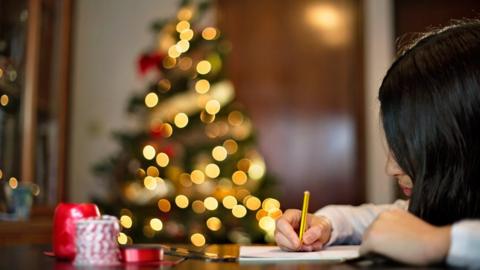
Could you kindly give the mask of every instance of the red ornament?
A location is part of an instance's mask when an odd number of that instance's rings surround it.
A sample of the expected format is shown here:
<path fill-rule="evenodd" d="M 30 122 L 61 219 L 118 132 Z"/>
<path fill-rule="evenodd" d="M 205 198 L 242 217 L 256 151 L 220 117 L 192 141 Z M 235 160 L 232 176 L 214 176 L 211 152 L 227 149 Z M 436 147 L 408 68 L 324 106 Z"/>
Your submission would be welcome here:
<path fill-rule="evenodd" d="M 75 243 L 75 236 L 76 232 L 75 221 L 76 220 L 88 217 L 99 217 L 100 213 L 98 208 L 95 204 L 87 203 L 81 204 L 61 203 L 56 206 L 54 215 L 53 236 L 53 247 L 55 256 L 60 259 L 73 260 L 75 257 L 76 252 Z"/>
<path fill-rule="evenodd" d="M 145 75 L 147 72 L 153 68 L 159 68 L 163 59 L 165 55 L 158 52 L 153 52 L 155 53 L 146 54 L 142 54 L 138 62 L 138 66 L 139 72 L 141 75 Z"/>
<path fill-rule="evenodd" d="M 165 146 L 160 150 L 169 156 L 169 158 L 173 158 L 175 154 L 175 150 L 173 145 L 171 144 Z"/>

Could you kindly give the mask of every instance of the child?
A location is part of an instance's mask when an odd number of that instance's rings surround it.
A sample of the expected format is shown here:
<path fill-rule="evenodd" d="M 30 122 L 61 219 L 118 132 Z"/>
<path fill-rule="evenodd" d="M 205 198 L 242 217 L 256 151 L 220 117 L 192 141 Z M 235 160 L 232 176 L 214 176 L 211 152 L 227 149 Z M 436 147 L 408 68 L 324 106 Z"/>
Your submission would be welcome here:
<path fill-rule="evenodd" d="M 288 210 L 277 222 L 275 238 L 281 249 L 312 251 L 333 244 L 361 244 L 361 253 L 375 252 L 405 263 L 421 265 L 443 262 L 456 266 L 480 267 L 480 21 L 464 21 L 426 34 L 404 51 L 388 70 L 379 91 L 383 126 L 390 151 L 386 168 L 387 174 L 395 177 L 409 201 L 398 200 L 392 205 L 328 206 L 307 217 L 307 229 L 301 244 L 294 229 L 299 229 L 300 210 Z"/>

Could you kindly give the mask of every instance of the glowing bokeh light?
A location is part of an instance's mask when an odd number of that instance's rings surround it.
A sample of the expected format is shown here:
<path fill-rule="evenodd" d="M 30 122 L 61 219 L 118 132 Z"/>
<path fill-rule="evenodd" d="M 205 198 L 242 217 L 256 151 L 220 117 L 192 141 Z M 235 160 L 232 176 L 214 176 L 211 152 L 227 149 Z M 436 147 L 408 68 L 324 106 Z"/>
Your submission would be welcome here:
<path fill-rule="evenodd" d="M 146 145 L 143 149 L 143 154 L 144 158 L 148 160 L 152 160 L 155 157 L 156 151 L 154 147 L 150 145 Z"/>
<path fill-rule="evenodd" d="M 226 159 L 228 153 L 225 147 L 221 146 L 216 146 L 212 151 L 212 156 L 215 160 L 220 161 L 222 161 Z"/>
<path fill-rule="evenodd" d="M 189 198 L 184 195 L 177 195 L 175 198 L 175 202 L 178 207 L 183 209 L 184 208 L 188 207 L 189 203 Z"/>
<path fill-rule="evenodd" d="M 247 212 L 246 208 L 242 205 L 236 204 L 232 209 L 232 213 L 235 217 L 239 218 L 243 218 L 247 213 Z"/>
<path fill-rule="evenodd" d="M 153 92 L 149 92 L 145 97 L 145 103 L 148 108 L 152 108 L 156 106 L 158 103 L 159 99 L 157 94 Z"/>
<path fill-rule="evenodd" d="M 195 88 L 196 92 L 200 94 L 204 94 L 208 92 L 210 88 L 210 84 L 208 80 L 204 79 L 203 79 L 196 81 Z"/>
<path fill-rule="evenodd" d="M 128 229 L 132 227 L 133 222 L 130 216 L 124 215 L 123 214 L 120 218 L 120 223 L 122 226 L 123 227 Z"/>
<path fill-rule="evenodd" d="M 228 139 L 224 141 L 223 145 L 227 151 L 228 154 L 231 155 L 237 152 L 238 148 L 238 144 L 232 139 Z"/>
<path fill-rule="evenodd" d="M 190 239 L 193 245 L 199 247 L 205 246 L 206 240 L 203 234 L 199 233 L 194 233 L 196 234 L 191 235 Z"/>
<path fill-rule="evenodd" d="M 197 64 L 196 69 L 198 73 L 204 75 L 210 72 L 212 67 L 209 61 L 205 60 L 202 60 Z"/>
<path fill-rule="evenodd" d="M 205 173 L 208 177 L 213 179 L 218 177 L 220 174 L 220 167 L 217 165 L 213 163 L 209 163 L 211 164 L 207 164 L 205 168 Z"/>
<path fill-rule="evenodd" d="M 188 116 L 184 113 L 177 113 L 174 119 L 174 123 L 178 128 L 182 128 L 186 127 L 189 121 Z"/>
<path fill-rule="evenodd" d="M 243 185 L 247 182 L 248 178 L 245 172 L 241 171 L 237 171 L 233 173 L 232 177 L 232 181 L 237 185 Z"/>
<path fill-rule="evenodd" d="M 151 228 L 156 231 L 161 231 L 163 227 L 163 224 L 161 220 L 157 218 L 152 218 L 149 223 Z"/>
<path fill-rule="evenodd" d="M 204 173 L 200 170 L 193 170 L 190 175 L 190 178 L 193 183 L 197 184 L 201 184 L 205 181 L 205 177 Z"/>
<path fill-rule="evenodd" d="M 160 211 L 167 213 L 168 212 L 171 210 L 171 203 L 166 199 L 160 199 L 157 204 Z"/>
<path fill-rule="evenodd" d="M 213 197 L 208 197 L 204 199 L 204 205 L 206 209 L 212 211 L 217 209 L 218 207 L 218 201 Z"/>
<path fill-rule="evenodd" d="M 206 27 L 202 32 L 202 37 L 206 40 L 212 40 L 216 38 L 217 36 L 217 30 L 213 27 Z"/>
<path fill-rule="evenodd" d="M 222 224 L 221 220 L 219 218 L 215 217 L 210 217 L 206 222 L 207 228 L 213 231 L 217 231 L 221 228 Z"/>
<path fill-rule="evenodd" d="M 232 209 L 238 203 L 236 198 L 235 197 L 231 195 L 228 195 L 224 197 L 222 201 L 223 206 L 227 209 Z"/>

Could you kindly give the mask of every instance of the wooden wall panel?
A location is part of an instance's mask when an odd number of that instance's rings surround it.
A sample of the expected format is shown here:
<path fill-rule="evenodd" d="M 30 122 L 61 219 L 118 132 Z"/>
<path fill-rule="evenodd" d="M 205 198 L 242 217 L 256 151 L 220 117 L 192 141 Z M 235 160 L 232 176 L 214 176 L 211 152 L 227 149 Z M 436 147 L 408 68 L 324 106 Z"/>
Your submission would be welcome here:
<path fill-rule="evenodd" d="M 283 207 L 300 207 L 304 189 L 312 191 L 311 206 L 312 210 L 329 203 L 347 203 L 356 204 L 364 201 L 364 161 L 362 41 L 361 2 L 352 0 L 323 1 L 289 0 L 280 1 L 270 0 L 223 0 L 219 2 L 219 25 L 232 44 L 232 52 L 229 59 L 229 71 L 237 90 L 237 99 L 244 104 L 251 115 L 259 136 L 260 149 L 266 158 L 267 168 L 281 182 L 282 200 Z"/>

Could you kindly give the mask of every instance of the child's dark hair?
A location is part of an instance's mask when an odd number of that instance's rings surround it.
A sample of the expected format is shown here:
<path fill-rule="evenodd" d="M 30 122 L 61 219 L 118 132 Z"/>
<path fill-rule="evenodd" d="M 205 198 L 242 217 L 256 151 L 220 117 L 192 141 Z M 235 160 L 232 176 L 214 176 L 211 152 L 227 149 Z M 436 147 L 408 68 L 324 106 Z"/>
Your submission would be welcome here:
<path fill-rule="evenodd" d="M 387 72 L 379 91 L 379 99 L 381 103 L 381 115 L 387 141 L 391 151 L 399 165 L 413 180 L 414 185 L 409 207 L 409 211 L 428 222 L 438 225 L 449 224 L 464 218 L 480 218 L 480 21 L 471 20 L 456 23 L 450 26 L 428 33 L 415 42 L 402 53 Z"/>

